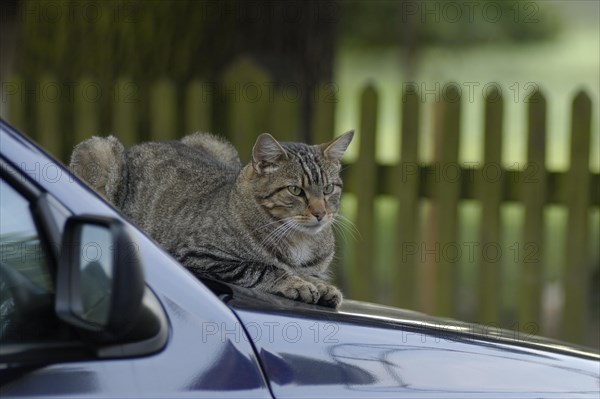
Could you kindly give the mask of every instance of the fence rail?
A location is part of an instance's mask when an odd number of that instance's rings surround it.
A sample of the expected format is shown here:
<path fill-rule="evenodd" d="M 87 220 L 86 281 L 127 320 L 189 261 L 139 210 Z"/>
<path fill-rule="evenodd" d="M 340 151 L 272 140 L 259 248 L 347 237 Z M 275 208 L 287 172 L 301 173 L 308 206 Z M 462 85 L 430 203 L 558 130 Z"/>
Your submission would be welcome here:
<path fill-rule="evenodd" d="M 572 103 L 570 169 L 565 172 L 549 171 L 545 168 L 547 108 L 542 91 L 533 92 L 527 104 L 527 162 L 515 169 L 502 165 L 504 102 L 499 91 L 490 90 L 484 104 L 483 155 L 481 165 L 459 163 L 461 93 L 451 86 L 441 100 L 434 105 L 434 161 L 428 164 L 419 162 L 421 98 L 409 85 L 401 95 L 400 162 L 393 165 L 377 164 L 375 150 L 379 101 L 377 90 L 372 85 L 365 88 L 360 98 L 359 155 L 355 163 L 344 169 L 345 191 L 355 194 L 357 203 L 356 224 L 362 237 L 344 251 L 356 255 L 337 270 L 348 297 L 370 300 L 377 298 L 376 288 L 387 290 L 386 296 L 391 304 L 450 317 L 460 316 L 457 302 L 459 283 L 456 266 L 446 258 L 422 260 L 405 255 L 414 243 L 452 245 L 459 242 L 460 222 L 458 207 L 462 200 L 474 200 L 480 205 L 479 243 L 500 243 L 503 225 L 500 207 L 509 202 L 520 203 L 525 211 L 522 243 L 535 245 L 536 251 L 543 253 L 545 246 L 544 208 L 549 205 L 560 205 L 568 210 L 564 263 L 562 322 L 564 329 L 557 336 L 578 343 L 590 343 L 590 280 L 594 270 L 588 255 L 590 210 L 600 207 L 600 174 L 590 172 L 589 161 L 592 110 L 590 97 L 584 92 L 579 92 Z M 197 80 L 181 86 L 166 79 L 143 86 L 128 78 L 119 79 L 111 88 L 100 86 L 87 76 L 74 83 L 57 82 L 48 74 L 34 81 L 17 76 L 3 84 L 3 99 L 8 109 L 7 120 L 30 135 L 58 158 L 66 161 L 74 144 L 92 135 L 114 133 L 128 146 L 143 140 L 173 139 L 194 131 L 210 131 L 223 134 L 235 144 L 242 156 L 249 153 L 257 133 L 269 130 L 284 140 L 297 140 L 302 112 L 300 101 L 293 100 L 289 85 L 271 82 L 267 73 L 248 59 L 242 59 L 227 70 L 220 81 L 211 84 Z M 503 321 L 501 290 L 503 265 L 479 255 L 476 282 L 476 322 L 498 324 Z M 388 287 L 376 287 L 373 259 L 376 255 L 376 200 L 381 194 L 397 200 L 394 245 L 388 249 L 394 259 L 387 272 Z M 543 258 L 536 263 L 520 259 L 517 318 L 519 325 L 540 323 L 544 262 Z M 336 93 L 332 85 L 324 84 L 311 93 L 311 115 L 309 136 L 313 142 L 325 142 L 333 136 Z M 432 205 L 426 219 L 418 217 L 424 199 Z M 76 94 L 67 99 L 64 90 L 70 86 Z"/>

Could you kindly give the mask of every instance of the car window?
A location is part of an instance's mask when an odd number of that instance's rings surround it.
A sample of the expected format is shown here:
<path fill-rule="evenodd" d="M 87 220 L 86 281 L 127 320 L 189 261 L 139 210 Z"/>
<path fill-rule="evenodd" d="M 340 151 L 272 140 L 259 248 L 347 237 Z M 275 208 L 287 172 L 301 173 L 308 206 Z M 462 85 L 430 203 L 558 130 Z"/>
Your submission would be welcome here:
<path fill-rule="evenodd" d="M 0 179 L 0 343 L 26 343 L 56 338 L 58 327 L 53 308 L 54 287 L 52 275 L 49 268 L 50 260 L 42 243 L 32 215 L 29 201 L 5 181 Z"/>

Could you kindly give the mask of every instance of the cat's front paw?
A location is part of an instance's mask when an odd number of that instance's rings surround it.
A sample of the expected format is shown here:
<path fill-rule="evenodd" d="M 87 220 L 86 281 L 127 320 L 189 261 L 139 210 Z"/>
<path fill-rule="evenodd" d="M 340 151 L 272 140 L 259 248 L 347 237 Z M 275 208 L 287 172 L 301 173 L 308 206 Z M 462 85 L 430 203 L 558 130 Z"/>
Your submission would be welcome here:
<path fill-rule="evenodd" d="M 304 280 L 296 276 L 292 276 L 279 284 L 275 289 L 275 294 L 291 299 L 300 301 L 311 304 L 315 304 L 319 301 L 320 295 L 319 291 L 315 285 Z"/>
<path fill-rule="evenodd" d="M 319 290 L 320 297 L 317 303 L 319 305 L 333 308 L 337 308 L 342 302 L 343 296 L 340 290 L 336 287 L 330 284 L 323 282 L 317 282 L 316 285 L 318 292 Z"/>

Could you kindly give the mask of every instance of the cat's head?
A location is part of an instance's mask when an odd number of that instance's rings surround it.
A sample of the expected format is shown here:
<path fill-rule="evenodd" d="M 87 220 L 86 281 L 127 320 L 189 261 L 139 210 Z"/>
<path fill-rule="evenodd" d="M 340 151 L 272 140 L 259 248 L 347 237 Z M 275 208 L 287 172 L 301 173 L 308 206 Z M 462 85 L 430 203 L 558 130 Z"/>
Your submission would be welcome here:
<path fill-rule="evenodd" d="M 255 201 L 262 208 L 275 220 L 279 220 L 297 231 L 314 234 L 333 221 L 339 209 L 342 186 L 340 174 L 341 165 L 340 161 L 353 137 L 354 131 L 349 131 L 330 142 L 319 145 L 279 142 L 266 132 L 259 136 L 253 148 L 251 165 L 246 168 L 245 178 L 250 187 Z"/>

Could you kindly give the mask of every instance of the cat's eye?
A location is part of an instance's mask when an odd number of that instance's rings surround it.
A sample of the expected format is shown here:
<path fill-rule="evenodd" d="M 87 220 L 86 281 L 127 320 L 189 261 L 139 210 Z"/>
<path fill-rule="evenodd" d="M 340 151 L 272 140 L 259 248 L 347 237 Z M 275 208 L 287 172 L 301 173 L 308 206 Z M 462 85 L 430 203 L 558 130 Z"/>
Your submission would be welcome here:
<path fill-rule="evenodd" d="M 323 193 L 327 195 L 332 193 L 334 189 L 334 185 L 333 184 L 329 184 L 325 186 L 323 190 Z"/>
<path fill-rule="evenodd" d="M 292 185 L 288 186 L 288 191 L 292 194 L 296 196 L 300 196 L 303 192 L 303 191 L 300 187 Z"/>

